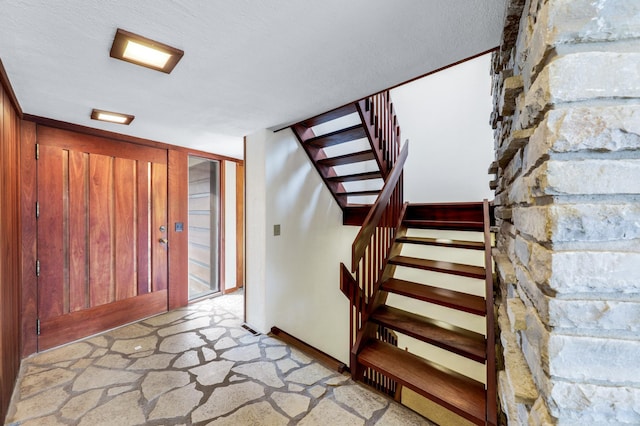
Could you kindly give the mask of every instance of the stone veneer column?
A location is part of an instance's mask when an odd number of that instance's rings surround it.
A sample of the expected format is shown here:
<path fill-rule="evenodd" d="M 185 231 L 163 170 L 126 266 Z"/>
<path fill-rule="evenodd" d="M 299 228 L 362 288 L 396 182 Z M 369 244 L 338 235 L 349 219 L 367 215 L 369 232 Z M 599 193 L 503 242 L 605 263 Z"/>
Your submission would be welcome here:
<path fill-rule="evenodd" d="M 491 119 L 495 130 L 496 160 L 489 173 L 496 173 L 497 248 L 494 254 L 500 283 L 499 312 L 500 338 L 504 360 L 499 373 L 499 398 L 509 424 L 575 424 L 640 423 L 640 0 L 510 0 L 507 6 L 503 43 L 493 58 L 495 108 Z"/>

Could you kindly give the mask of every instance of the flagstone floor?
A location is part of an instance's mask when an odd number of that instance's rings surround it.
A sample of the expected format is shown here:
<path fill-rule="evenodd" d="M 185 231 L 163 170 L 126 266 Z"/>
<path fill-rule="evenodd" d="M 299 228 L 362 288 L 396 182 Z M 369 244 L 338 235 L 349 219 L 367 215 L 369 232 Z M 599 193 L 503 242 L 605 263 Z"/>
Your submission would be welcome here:
<path fill-rule="evenodd" d="M 81 341 L 36 355 L 24 361 L 6 423 L 16 425 L 254 425 L 433 425 L 422 417 L 391 400 L 356 384 L 348 377 L 329 370 L 297 350 L 272 337 L 253 334 L 241 327 L 242 294 L 209 299 Z"/>

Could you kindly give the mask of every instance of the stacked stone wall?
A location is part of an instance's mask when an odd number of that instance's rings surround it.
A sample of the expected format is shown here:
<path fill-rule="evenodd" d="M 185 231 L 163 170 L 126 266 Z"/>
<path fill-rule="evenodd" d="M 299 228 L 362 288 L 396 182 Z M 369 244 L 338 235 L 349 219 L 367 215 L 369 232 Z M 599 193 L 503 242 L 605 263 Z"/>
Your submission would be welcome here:
<path fill-rule="evenodd" d="M 492 66 L 494 105 L 491 121 L 495 131 L 496 160 L 489 170 L 494 174 L 497 237 L 494 255 L 500 286 L 498 317 L 503 359 L 498 376 L 500 405 L 509 424 L 640 424 L 640 0 L 509 0 L 506 11 L 504 37 L 499 50 L 494 53 Z"/>

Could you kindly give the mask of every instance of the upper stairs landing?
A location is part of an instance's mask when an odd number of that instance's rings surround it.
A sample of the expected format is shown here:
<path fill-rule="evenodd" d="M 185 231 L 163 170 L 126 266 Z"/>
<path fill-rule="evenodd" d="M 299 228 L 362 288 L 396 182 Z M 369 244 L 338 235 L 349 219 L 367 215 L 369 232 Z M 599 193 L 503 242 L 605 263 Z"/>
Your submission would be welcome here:
<path fill-rule="evenodd" d="M 387 91 L 366 99 L 352 103 L 293 125 L 292 129 L 328 188 L 343 211 L 343 223 L 351 225 L 361 225 L 369 209 L 373 204 L 384 185 L 384 181 L 391 169 L 399 151 L 399 129 Z"/>

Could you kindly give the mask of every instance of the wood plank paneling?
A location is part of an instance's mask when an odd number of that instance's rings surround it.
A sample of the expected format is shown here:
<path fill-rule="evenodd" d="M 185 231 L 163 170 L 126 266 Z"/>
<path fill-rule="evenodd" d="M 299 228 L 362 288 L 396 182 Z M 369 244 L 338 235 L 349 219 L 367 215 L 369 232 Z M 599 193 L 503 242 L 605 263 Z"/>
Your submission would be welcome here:
<path fill-rule="evenodd" d="M 135 221 L 136 209 L 136 186 L 131 184 L 135 182 L 136 162 L 128 159 L 115 158 L 114 169 L 115 213 L 115 221 L 117 225 L 115 229 L 115 262 L 117 266 L 115 270 L 115 301 L 135 296 L 137 292 L 136 267 L 136 225 Z"/>
<path fill-rule="evenodd" d="M 150 163 L 146 161 L 138 161 L 136 174 L 137 184 L 137 201 L 136 205 L 137 215 L 137 263 L 138 267 L 137 286 L 137 294 L 145 294 L 150 292 L 150 272 L 149 268 L 150 252 L 149 206 L 150 194 L 150 188 L 149 184 L 150 178 Z"/>
<path fill-rule="evenodd" d="M 165 150 L 133 144 L 124 144 L 120 142 L 99 137 L 82 134 L 66 130 L 43 126 L 38 126 L 38 143 L 42 145 L 54 145 L 67 150 L 73 150 L 85 152 L 89 152 L 99 155 L 111 156 L 115 155 L 121 158 L 144 161 L 149 161 L 154 163 L 163 164 L 167 164 L 167 156 Z M 121 147 L 114 152 L 114 145 Z"/>
<path fill-rule="evenodd" d="M 168 154 L 168 171 L 169 231 L 171 248 L 169 252 L 169 310 L 188 305 L 188 241 L 189 235 L 187 218 L 188 212 L 188 157 L 185 152 L 170 150 Z M 176 223 L 183 223 L 183 231 L 178 232 L 175 228 Z"/>
<path fill-rule="evenodd" d="M 113 249 L 112 244 L 112 223 L 111 219 L 113 188 L 113 179 L 112 158 L 107 156 L 91 154 L 89 164 L 90 175 L 89 202 L 89 237 L 91 245 L 89 264 L 90 274 L 90 307 L 96 307 L 113 301 L 114 285 L 112 266 Z"/>
<path fill-rule="evenodd" d="M 159 164 L 153 164 L 151 172 L 151 192 L 152 196 L 151 227 L 152 283 L 152 291 L 162 290 L 167 289 L 168 271 L 168 246 L 159 241 L 163 239 L 168 239 L 167 204 L 167 166 Z M 160 227 L 165 227 L 163 232 Z"/>
<path fill-rule="evenodd" d="M 144 295 L 94 307 L 55 318 L 48 321 L 42 321 L 41 326 L 42 334 L 39 340 L 39 350 L 44 350 L 121 325 L 125 323 L 135 321 L 167 310 L 167 291 L 160 291 Z"/>
<path fill-rule="evenodd" d="M 245 238 L 244 234 L 245 230 L 244 206 L 245 204 L 244 200 L 245 190 L 244 185 L 245 179 L 244 168 L 244 164 L 238 163 L 236 166 L 236 287 L 244 287 L 244 260 L 245 254 L 244 250 L 245 244 Z"/>
<path fill-rule="evenodd" d="M 20 364 L 21 320 L 21 301 L 20 297 L 21 265 L 20 256 L 21 252 L 20 231 L 21 227 L 20 212 L 20 192 L 21 188 L 19 168 L 20 162 L 20 141 L 21 123 L 16 108 L 12 103 L 7 91 L 11 91 L 1 63 L 0 64 L 0 123 L 0 421 L 4 422 L 6 412 Z"/>
<path fill-rule="evenodd" d="M 21 188 L 21 204 L 22 258 L 21 270 L 22 274 L 22 358 L 37 352 L 36 322 L 37 318 L 37 288 L 36 265 L 37 230 L 36 215 L 36 206 L 37 190 L 35 149 L 36 137 L 36 128 L 35 123 L 23 122 L 21 126 L 21 141 L 20 166 Z"/>
<path fill-rule="evenodd" d="M 86 287 L 88 282 L 88 224 L 87 208 L 89 195 L 88 188 L 89 155 L 78 151 L 69 151 L 69 181 L 68 185 L 69 191 L 69 311 L 74 312 L 89 307 L 88 292 Z"/>
<path fill-rule="evenodd" d="M 51 146 L 41 146 L 38 164 L 38 179 L 47 182 L 47 187 L 38 187 L 38 198 L 40 206 L 40 214 L 37 225 L 48 231 L 38 233 L 38 258 L 40 266 L 40 277 L 38 281 L 38 294 L 47 294 L 46 298 L 39 298 L 38 303 L 39 318 L 48 319 L 65 313 L 64 306 L 64 272 L 65 268 L 63 222 L 60 218 L 63 217 L 63 149 Z"/>

